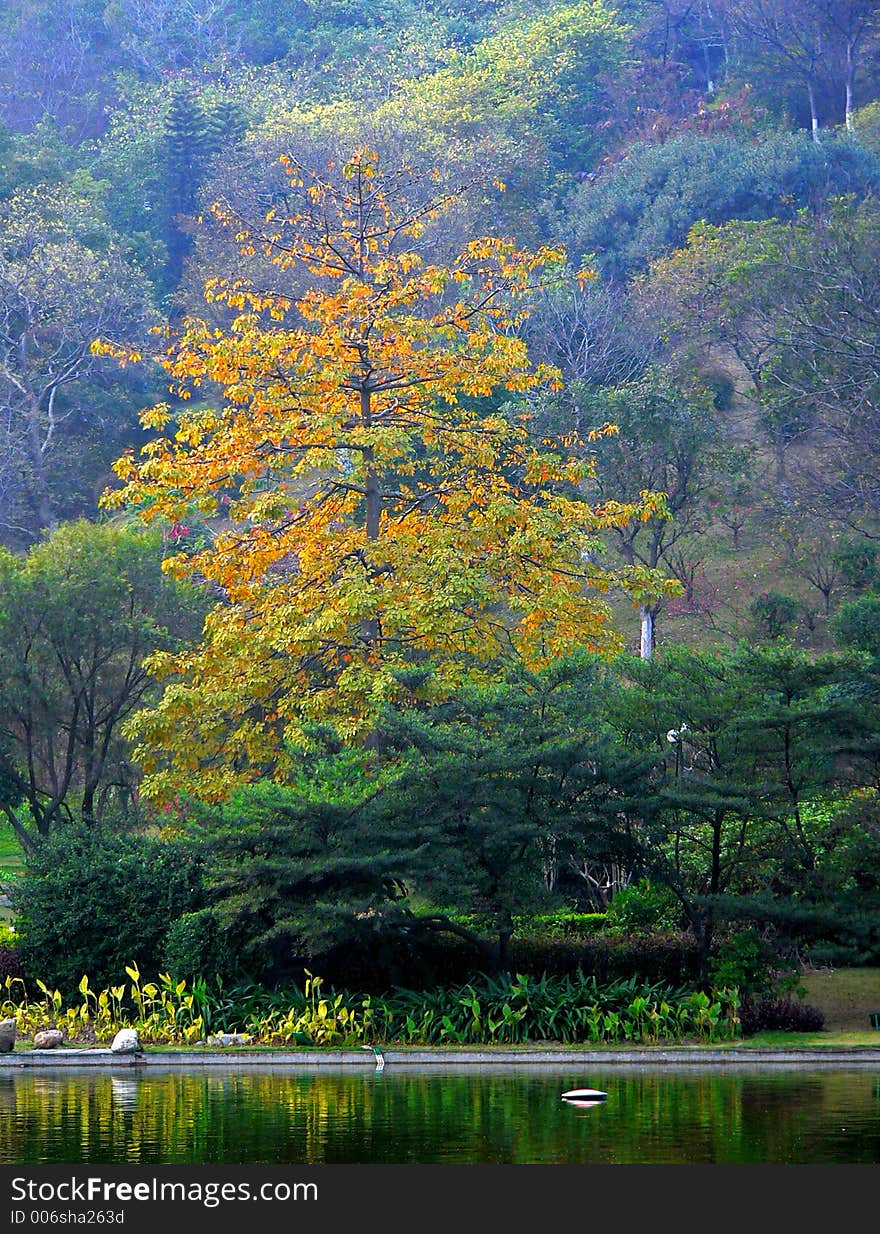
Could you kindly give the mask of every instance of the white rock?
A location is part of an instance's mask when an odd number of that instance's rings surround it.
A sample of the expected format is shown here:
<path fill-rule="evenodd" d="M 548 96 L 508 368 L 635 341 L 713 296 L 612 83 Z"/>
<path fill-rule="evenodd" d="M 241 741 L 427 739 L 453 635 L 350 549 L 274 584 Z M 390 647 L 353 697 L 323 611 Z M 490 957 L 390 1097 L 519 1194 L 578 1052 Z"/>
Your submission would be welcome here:
<path fill-rule="evenodd" d="M 49 1029 L 36 1032 L 33 1039 L 34 1048 L 39 1049 L 54 1049 L 61 1045 L 63 1041 L 63 1034 L 60 1030 L 54 1029 Z"/>
<path fill-rule="evenodd" d="M 137 1032 L 133 1029 L 121 1029 L 116 1034 L 110 1047 L 112 1052 L 123 1054 L 141 1052 L 141 1047 Z"/>
<path fill-rule="evenodd" d="M 250 1035 L 238 1033 L 222 1033 L 208 1038 L 207 1045 L 224 1046 L 243 1045 L 249 1043 L 252 1039 Z"/>

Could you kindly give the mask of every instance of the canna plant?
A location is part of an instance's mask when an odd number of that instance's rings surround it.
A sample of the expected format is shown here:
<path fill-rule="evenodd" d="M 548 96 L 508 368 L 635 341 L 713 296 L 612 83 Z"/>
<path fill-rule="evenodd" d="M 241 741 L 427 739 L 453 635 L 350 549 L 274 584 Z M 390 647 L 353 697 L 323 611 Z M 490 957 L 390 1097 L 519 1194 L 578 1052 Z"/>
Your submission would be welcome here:
<path fill-rule="evenodd" d="M 601 988 L 590 978 L 511 977 L 487 979 L 458 988 L 427 991 L 397 990 L 381 998 L 324 992 L 322 979 L 307 971 L 302 995 L 256 997 L 253 990 L 243 990 L 237 1002 L 234 991 L 210 990 L 205 982 L 188 985 L 162 973 L 156 981 L 144 981 L 135 965 L 125 968 L 131 983 L 95 992 L 84 975 L 79 987 L 80 1000 L 67 1006 L 60 992 L 38 982 L 42 998 L 29 999 L 19 978 L 6 978 L 0 1017 L 13 1016 L 23 1036 L 49 1024 L 61 1028 L 68 1040 L 109 1040 L 120 1027 L 134 1027 L 145 1044 L 190 1044 L 205 1039 L 209 1026 L 224 1031 L 243 1031 L 254 1043 L 275 1046 L 344 1047 L 384 1042 L 406 1045 L 522 1044 L 535 1040 L 598 1044 L 670 1042 L 685 1038 L 710 1043 L 739 1036 L 738 991 L 729 989 L 691 993 L 626 981 Z"/>

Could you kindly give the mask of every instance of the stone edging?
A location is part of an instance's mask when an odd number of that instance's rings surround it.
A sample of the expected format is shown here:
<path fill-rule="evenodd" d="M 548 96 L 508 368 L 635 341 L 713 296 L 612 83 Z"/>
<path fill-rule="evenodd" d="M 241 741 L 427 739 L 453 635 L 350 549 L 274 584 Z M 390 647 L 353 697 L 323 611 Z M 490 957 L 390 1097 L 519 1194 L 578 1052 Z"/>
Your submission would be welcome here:
<path fill-rule="evenodd" d="M 560 1066 L 575 1064 L 703 1065 L 867 1065 L 880 1066 L 880 1047 L 818 1047 L 786 1050 L 772 1049 L 676 1047 L 647 1049 L 634 1047 L 626 1049 L 579 1049 L 575 1048 L 506 1050 L 438 1049 L 383 1050 L 379 1056 L 386 1067 L 417 1066 L 441 1067 L 465 1065 L 494 1066 Z M 173 1050 L 149 1049 L 142 1055 L 120 1054 L 104 1048 L 60 1048 L 43 1050 L 21 1050 L 0 1056 L 0 1071 L 36 1068 L 124 1068 L 128 1069 L 225 1067 L 233 1070 L 272 1067 L 313 1069 L 331 1066 L 376 1069 L 378 1060 L 372 1049 L 282 1050 L 251 1051 L 239 1049 L 209 1050 Z"/>

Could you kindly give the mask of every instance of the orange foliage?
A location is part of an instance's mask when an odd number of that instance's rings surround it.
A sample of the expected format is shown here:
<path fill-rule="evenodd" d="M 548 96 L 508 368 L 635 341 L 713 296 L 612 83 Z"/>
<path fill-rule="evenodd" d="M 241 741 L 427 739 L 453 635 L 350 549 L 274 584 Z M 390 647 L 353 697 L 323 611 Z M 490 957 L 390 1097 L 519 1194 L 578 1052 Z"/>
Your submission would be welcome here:
<path fill-rule="evenodd" d="M 483 407 L 503 390 L 514 396 L 559 380 L 555 371 L 531 364 L 517 331 L 533 281 L 562 261 L 556 250 L 525 252 L 494 236 L 474 240 L 446 267 L 426 263 L 417 241 L 449 201 L 410 206 L 408 172 L 384 172 L 373 153 L 359 149 L 336 181 L 309 174 L 291 161 L 286 168 L 304 208 L 292 218 L 269 217 L 261 234 L 220 210 L 244 249 L 262 248 L 280 268 L 305 265 L 313 285 L 295 304 L 241 282 L 209 282 L 206 297 L 237 311 L 228 331 L 192 319 L 162 360 L 176 390 L 208 401 L 172 418 L 167 406 L 144 413 L 144 424 L 163 431 L 138 460 L 128 455 L 116 465 L 124 486 L 104 499 L 112 506 L 133 505 L 144 519 L 182 520 L 195 507 L 209 518 L 223 516 L 205 548 L 169 559 L 174 573 L 202 578 L 222 597 L 207 620 L 201 644 L 185 654 L 154 657 L 152 668 L 166 683 L 162 700 L 135 723 L 148 794 L 162 799 L 184 782 L 206 798 L 222 798 L 241 780 L 288 774 L 292 750 L 309 741 L 309 725 L 330 722 L 345 741 L 364 741 L 383 702 L 406 695 L 407 672 L 428 661 L 435 669 L 418 689 L 436 698 L 468 674 L 490 672 L 500 656 L 518 655 L 535 664 L 577 644 L 609 649 L 616 645 L 599 593 L 616 581 L 587 563 L 595 531 L 656 509 L 657 497 L 647 494 L 640 505 L 592 510 L 578 489 L 588 469 L 559 449 L 532 445 L 522 419 Z M 634 574 L 623 581 L 636 594 L 657 582 Z"/>

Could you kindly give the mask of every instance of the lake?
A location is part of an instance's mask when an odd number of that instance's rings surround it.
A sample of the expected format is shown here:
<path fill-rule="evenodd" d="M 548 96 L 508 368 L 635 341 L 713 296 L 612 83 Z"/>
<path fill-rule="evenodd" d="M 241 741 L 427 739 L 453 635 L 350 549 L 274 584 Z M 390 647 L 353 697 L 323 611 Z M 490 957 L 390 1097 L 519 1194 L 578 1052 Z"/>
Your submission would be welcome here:
<path fill-rule="evenodd" d="M 143 1073 L 45 1070 L 0 1074 L 0 1163 L 238 1163 L 245 1164 L 424 1163 L 742 1163 L 880 1163 L 880 1067 L 819 1068 L 771 1067 L 534 1067 L 508 1064 L 500 1067 L 398 1068 L 377 1072 L 343 1068 L 175 1071 L 151 1068 Z M 607 1101 L 583 1110 L 561 1100 L 561 1092 L 584 1085 L 607 1091 Z"/>

